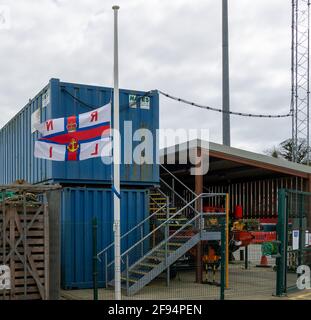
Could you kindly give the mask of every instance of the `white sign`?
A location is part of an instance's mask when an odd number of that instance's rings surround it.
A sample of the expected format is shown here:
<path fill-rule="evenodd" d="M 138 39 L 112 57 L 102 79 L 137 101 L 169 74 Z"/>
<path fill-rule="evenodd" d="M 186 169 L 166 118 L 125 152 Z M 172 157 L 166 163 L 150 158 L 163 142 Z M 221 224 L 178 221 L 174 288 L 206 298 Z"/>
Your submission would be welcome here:
<path fill-rule="evenodd" d="M 42 99 L 42 108 L 47 107 L 50 102 L 50 93 L 48 89 L 44 94 L 43 92 Z"/>
<path fill-rule="evenodd" d="M 0 290 L 10 290 L 11 288 L 11 279 L 10 268 L 6 265 L 0 265 Z"/>
<path fill-rule="evenodd" d="M 129 104 L 130 108 L 137 108 L 137 106 L 136 95 L 129 95 Z"/>
<path fill-rule="evenodd" d="M 36 130 L 37 132 L 36 125 L 40 124 L 40 109 L 38 109 L 32 113 L 31 118 L 31 133 L 34 133 Z"/>
<path fill-rule="evenodd" d="M 299 248 L 299 230 L 293 230 L 292 235 L 292 250 L 298 250 Z"/>
<path fill-rule="evenodd" d="M 129 95 L 129 104 L 131 108 L 137 108 L 137 100 L 140 101 L 140 108 L 143 109 L 150 109 L 150 97 L 146 96 L 142 97 L 138 97 L 138 99 L 136 95 Z"/>
<path fill-rule="evenodd" d="M 140 100 L 140 105 L 141 109 L 150 109 L 150 97 L 146 96 L 144 98 L 143 96 Z"/>

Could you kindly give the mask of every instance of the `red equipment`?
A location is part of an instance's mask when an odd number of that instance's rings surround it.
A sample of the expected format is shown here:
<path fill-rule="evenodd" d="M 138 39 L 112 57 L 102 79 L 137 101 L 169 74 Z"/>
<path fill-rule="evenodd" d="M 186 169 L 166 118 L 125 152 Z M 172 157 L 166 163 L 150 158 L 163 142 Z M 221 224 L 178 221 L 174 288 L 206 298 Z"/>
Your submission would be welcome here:
<path fill-rule="evenodd" d="M 240 220 L 238 219 L 242 219 L 243 215 L 243 209 L 241 205 L 236 205 L 235 209 L 234 214 L 235 219 Z"/>

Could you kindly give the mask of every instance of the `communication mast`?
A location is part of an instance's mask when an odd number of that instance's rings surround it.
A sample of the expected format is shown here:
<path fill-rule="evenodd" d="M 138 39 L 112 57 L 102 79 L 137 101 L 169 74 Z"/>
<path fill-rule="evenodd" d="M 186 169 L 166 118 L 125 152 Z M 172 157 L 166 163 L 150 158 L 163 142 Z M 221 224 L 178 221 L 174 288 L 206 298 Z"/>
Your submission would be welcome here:
<path fill-rule="evenodd" d="M 310 58 L 309 44 L 310 40 L 310 0 L 292 0 L 292 81 L 292 88 L 291 103 L 292 121 L 293 161 L 297 162 L 298 147 L 301 142 L 305 142 L 308 152 L 307 157 L 308 165 L 310 161 L 310 134 L 309 107 L 310 85 L 309 81 L 310 71 L 310 66 L 309 62 Z"/>

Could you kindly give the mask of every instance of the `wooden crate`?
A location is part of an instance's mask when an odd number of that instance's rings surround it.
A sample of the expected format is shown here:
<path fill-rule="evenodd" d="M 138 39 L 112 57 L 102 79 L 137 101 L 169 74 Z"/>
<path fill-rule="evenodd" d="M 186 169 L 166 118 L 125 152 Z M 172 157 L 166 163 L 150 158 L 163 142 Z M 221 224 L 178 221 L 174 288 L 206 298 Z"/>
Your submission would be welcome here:
<path fill-rule="evenodd" d="M 14 202 L 7 201 L 0 203 L 0 264 L 4 264 L 10 267 L 11 277 L 11 290 L 0 290 L 0 299 L 8 299 L 12 300 L 27 299 L 40 299 L 44 300 L 49 299 L 49 225 L 48 208 L 47 204 L 36 202 L 18 201 Z"/>

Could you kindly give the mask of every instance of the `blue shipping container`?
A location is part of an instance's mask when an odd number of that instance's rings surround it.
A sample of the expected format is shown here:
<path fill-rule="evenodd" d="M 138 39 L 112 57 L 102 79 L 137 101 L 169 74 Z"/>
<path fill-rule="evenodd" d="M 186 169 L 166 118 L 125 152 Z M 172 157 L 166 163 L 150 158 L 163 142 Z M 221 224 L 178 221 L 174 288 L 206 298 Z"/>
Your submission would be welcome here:
<path fill-rule="evenodd" d="M 110 189 L 90 188 L 64 188 L 62 191 L 62 204 L 61 222 L 62 226 L 61 239 L 61 280 L 63 289 L 80 288 L 92 288 L 92 260 L 93 256 L 92 239 L 92 219 L 96 216 L 98 223 L 98 231 L 97 238 L 99 252 L 113 242 L 113 197 Z M 148 216 L 148 204 L 149 194 L 148 190 L 136 189 L 123 189 L 121 192 L 121 236 L 130 230 Z M 121 251 L 123 252 L 138 241 L 141 234 L 139 228 L 127 236 L 121 241 Z M 98 270 L 98 278 L 100 287 L 105 285 L 105 272 L 103 263 L 99 263 Z M 108 262 L 113 261 L 113 247 L 108 253 Z M 149 224 L 144 224 L 143 234 L 147 234 L 149 229 Z M 131 259 L 135 258 L 132 253 Z M 102 260 L 104 263 L 104 256 Z"/>
<path fill-rule="evenodd" d="M 32 122 L 37 118 L 41 122 L 54 118 L 59 118 L 74 115 L 92 110 L 108 103 L 113 97 L 113 92 L 111 88 L 61 82 L 57 79 L 51 79 L 48 85 L 33 99 L 11 120 L 0 130 L 0 163 L 2 169 L 0 173 L 0 183 L 10 183 L 18 179 L 23 179 L 31 183 L 48 182 L 98 184 L 107 184 L 111 183 L 112 169 L 111 165 L 106 165 L 98 158 L 81 161 L 58 162 L 34 158 L 34 143 L 38 138 L 38 132 L 33 130 Z M 124 121 L 132 121 L 132 133 L 141 128 L 149 129 L 153 136 L 152 154 L 153 164 L 121 164 L 121 183 L 131 185 L 151 185 L 159 183 L 159 167 L 156 160 L 157 154 L 156 131 L 159 127 L 159 98 L 156 92 L 151 93 L 129 90 L 120 90 L 120 128 L 122 140 L 121 158 L 124 157 L 124 147 L 129 145 L 124 142 L 124 137 L 132 137 L 128 131 L 124 131 Z M 129 102 L 145 95 L 149 98 L 139 99 L 135 105 Z M 133 141 L 132 149 L 139 145 L 140 141 Z"/>

